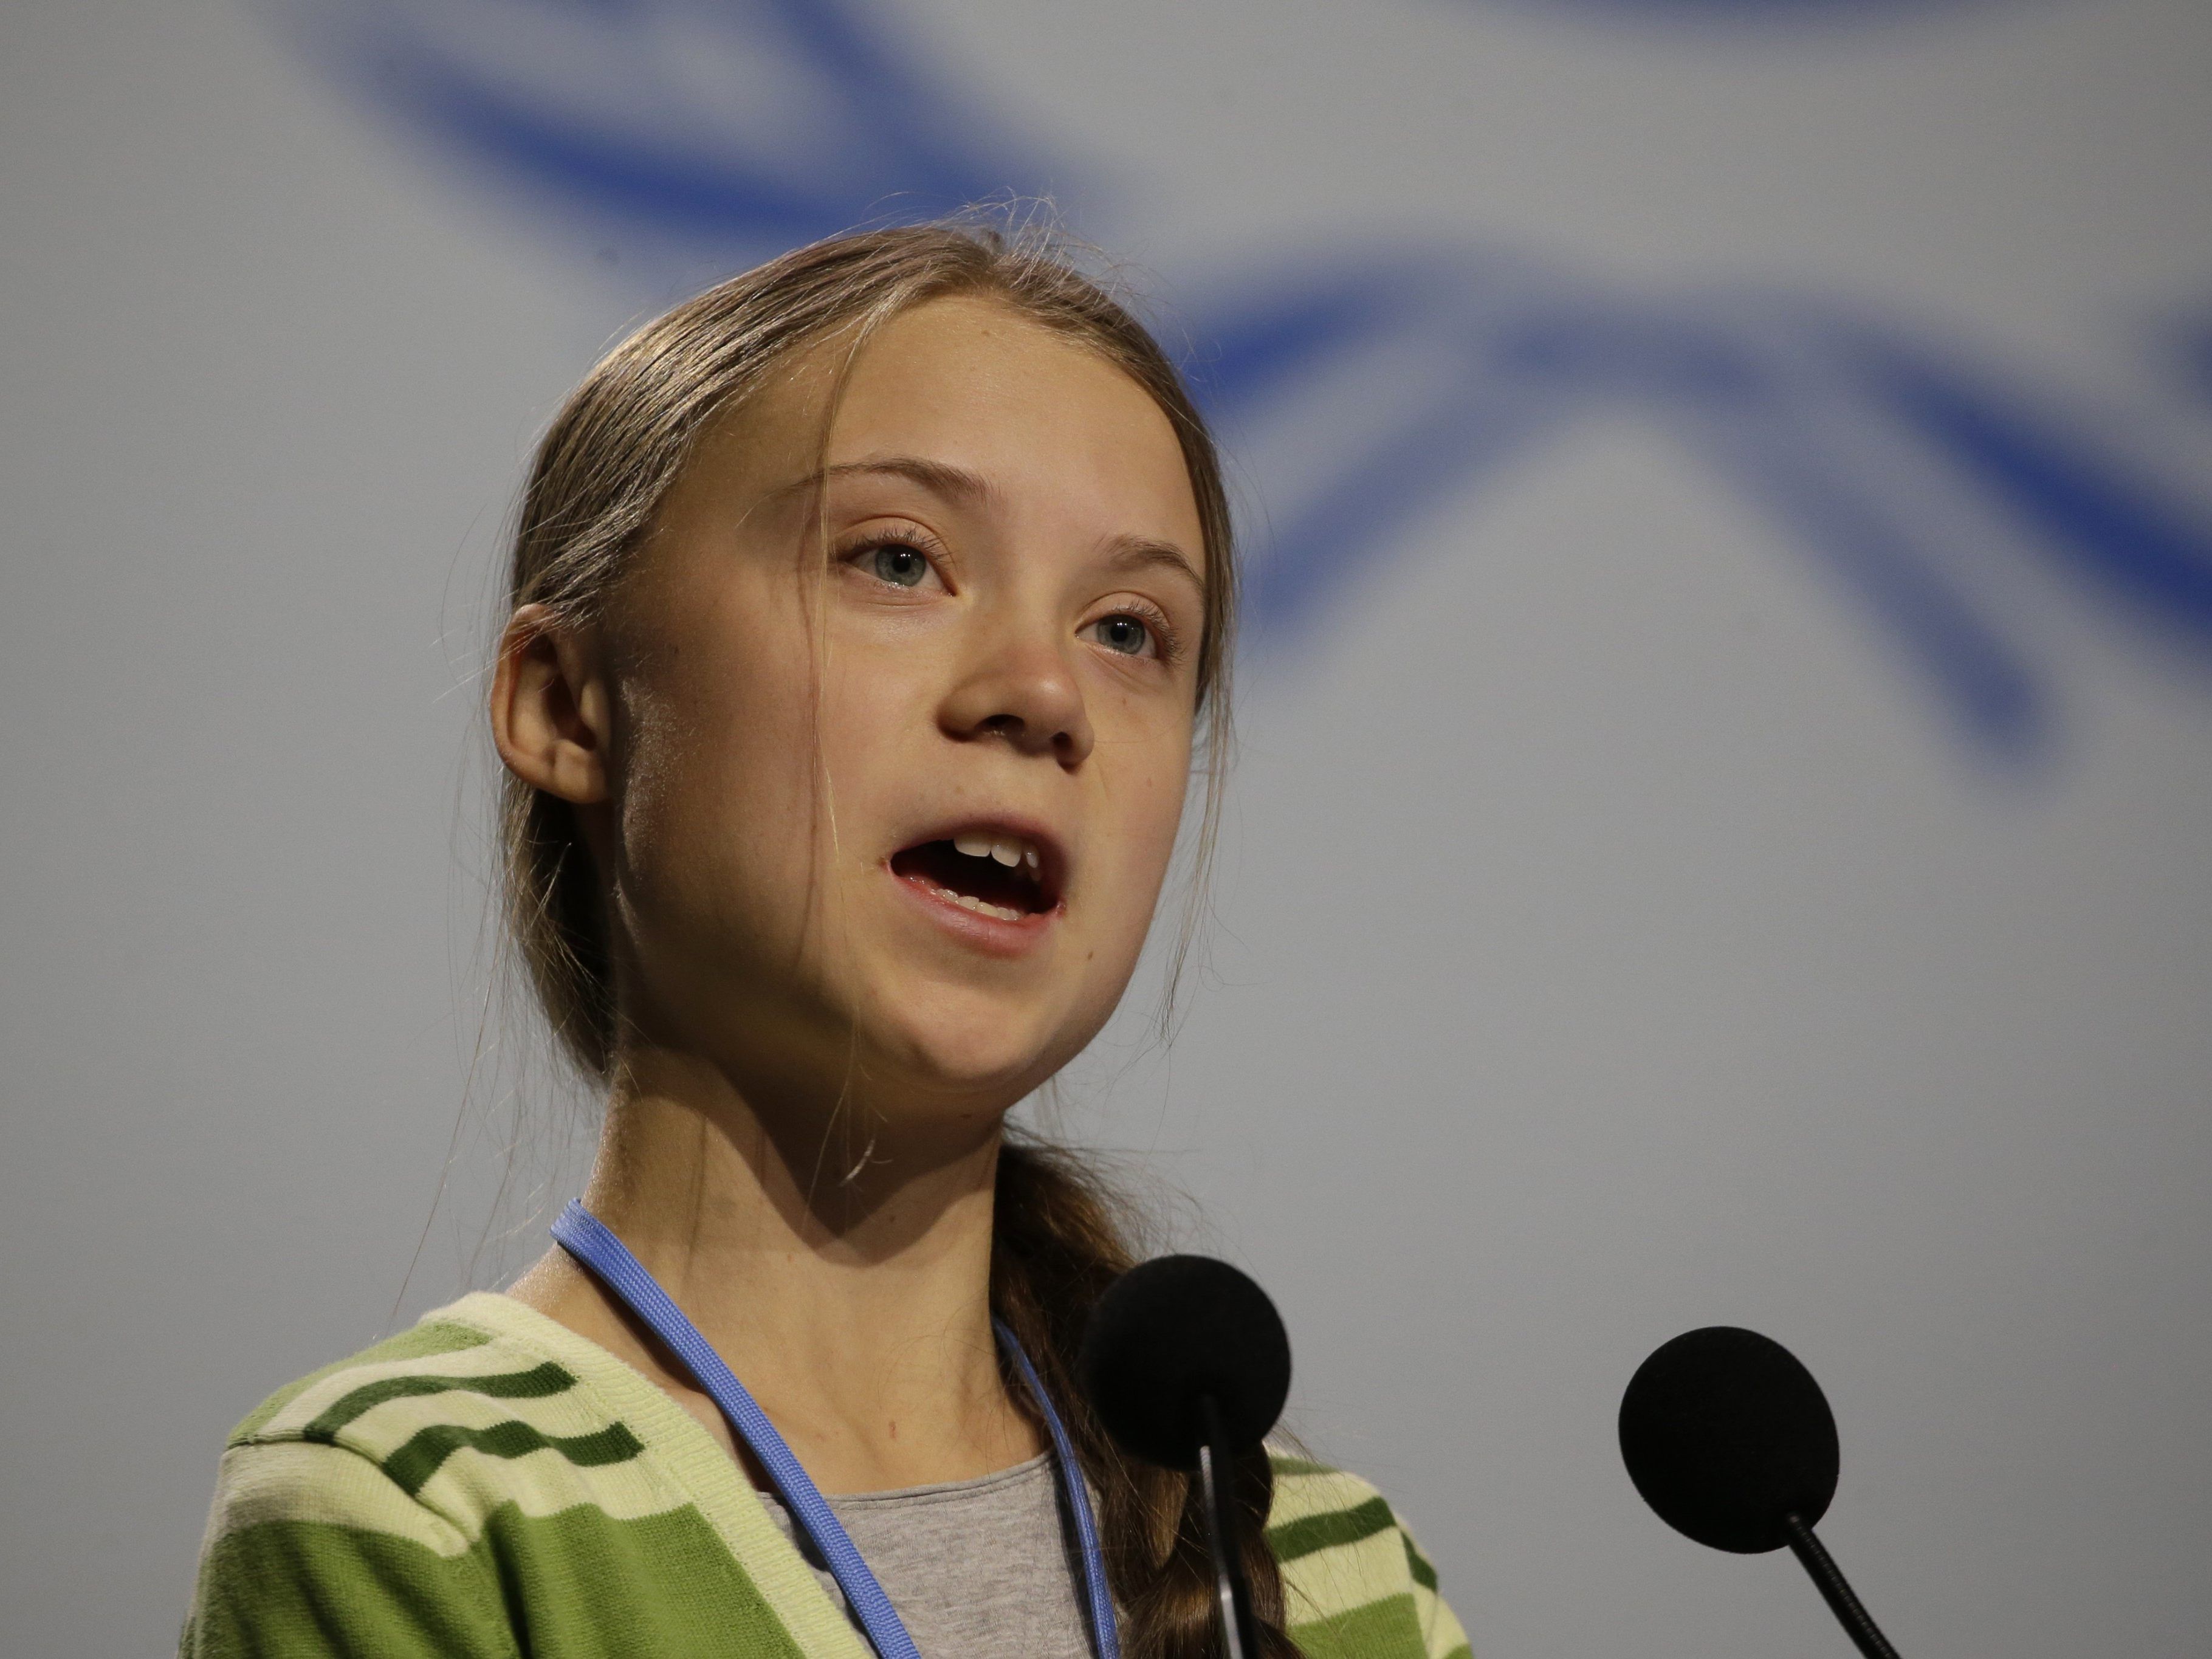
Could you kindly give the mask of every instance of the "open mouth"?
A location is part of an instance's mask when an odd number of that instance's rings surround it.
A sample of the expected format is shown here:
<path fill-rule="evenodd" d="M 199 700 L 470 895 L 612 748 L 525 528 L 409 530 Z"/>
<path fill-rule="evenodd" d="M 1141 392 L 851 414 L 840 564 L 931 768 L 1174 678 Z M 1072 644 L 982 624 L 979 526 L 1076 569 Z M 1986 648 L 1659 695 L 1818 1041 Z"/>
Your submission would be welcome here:
<path fill-rule="evenodd" d="M 910 847 L 893 855 L 890 865 L 894 874 L 931 890 L 933 896 L 981 915 L 1005 921 L 1019 921 L 1049 912 L 1058 905 L 1057 872 L 1048 850 L 1024 837 L 999 830 L 976 830 Z"/>

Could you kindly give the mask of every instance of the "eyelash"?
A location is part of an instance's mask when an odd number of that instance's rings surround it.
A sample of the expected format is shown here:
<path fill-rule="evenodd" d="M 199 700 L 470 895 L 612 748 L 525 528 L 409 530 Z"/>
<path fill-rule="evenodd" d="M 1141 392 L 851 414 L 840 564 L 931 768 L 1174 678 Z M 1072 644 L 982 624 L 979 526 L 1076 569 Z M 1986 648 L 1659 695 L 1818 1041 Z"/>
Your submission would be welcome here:
<path fill-rule="evenodd" d="M 888 547 L 907 548 L 927 559 L 943 581 L 942 552 L 932 541 L 916 530 L 902 527 L 871 531 L 864 538 L 841 549 L 836 556 L 842 563 L 859 568 L 865 558 Z M 1084 623 L 1085 631 L 1117 616 L 1129 616 L 1144 623 L 1158 646 L 1157 660 L 1166 665 L 1180 661 L 1184 649 L 1181 633 L 1164 611 L 1144 602 L 1125 602 Z M 872 579 L 886 586 L 896 586 L 864 570 Z"/>
<path fill-rule="evenodd" d="M 942 550 L 919 531 L 902 527 L 871 531 L 861 538 L 840 549 L 836 556 L 841 563 L 860 568 L 866 557 L 890 546 L 906 549 L 921 556 L 944 581 Z M 863 571 L 873 580 L 882 582 L 872 571 Z M 883 583 L 894 587 L 898 584 Z"/>
<path fill-rule="evenodd" d="M 1130 617 L 1142 623 L 1152 635 L 1157 646 L 1157 659 L 1164 666 L 1178 662 L 1182 653 L 1182 643 L 1179 631 L 1164 611 L 1146 603 L 1124 602 L 1085 623 L 1085 632 L 1116 617 Z"/>

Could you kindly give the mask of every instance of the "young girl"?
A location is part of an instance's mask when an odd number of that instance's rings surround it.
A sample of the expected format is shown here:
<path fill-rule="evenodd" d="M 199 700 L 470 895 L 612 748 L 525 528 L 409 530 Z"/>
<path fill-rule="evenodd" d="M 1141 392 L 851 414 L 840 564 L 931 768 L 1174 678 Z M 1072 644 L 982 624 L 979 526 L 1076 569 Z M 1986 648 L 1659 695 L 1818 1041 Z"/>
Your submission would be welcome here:
<path fill-rule="evenodd" d="M 1088 1310 L 1131 1259 L 1124 1207 L 1070 1154 L 1010 1136 L 1004 1116 L 1097 1034 L 1131 977 L 1174 849 L 1203 716 L 1221 731 L 1234 582 L 1229 520 L 1215 450 L 1174 368 L 1137 321 L 1050 251 L 956 228 L 855 234 L 797 252 L 709 291 L 640 331 L 589 374 L 542 441 L 522 506 L 489 716 L 502 761 L 511 927 L 566 1052 L 605 1085 L 606 1121 L 586 1193 L 545 1256 L 505 1294 L 472 1294 L 397 1337 L 276 1394 L 230 1437 L 183 1650 L 189 1656 L 767 1656 L 1194 1659 L 1222 1650 L 1194 1482 L 1122 1456 L 1095 1424 L 1072 1379 Z M 1238 1474 L 1251 1510 L 1246 1566 L 1268 1652 L 1440 1659 L 1465 1649 L 1430 1567 L 1371 1487 L 1304 1461 L 1255 1452 Z M 725 1364 L 757 1413 L 707 1392 Z"/>

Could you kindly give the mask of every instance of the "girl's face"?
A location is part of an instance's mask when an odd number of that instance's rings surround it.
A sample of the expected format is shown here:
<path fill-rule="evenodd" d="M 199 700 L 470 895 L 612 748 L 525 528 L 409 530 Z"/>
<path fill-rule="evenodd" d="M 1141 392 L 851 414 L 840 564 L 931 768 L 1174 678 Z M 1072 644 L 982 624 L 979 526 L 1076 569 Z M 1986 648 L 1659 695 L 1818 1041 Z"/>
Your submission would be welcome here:
<path fill-rule="evenodd" d="M 1197 651 L 1206 609 L 1201 525 L 1180 446 L 1166 416 L 1132 380 L 1102 359 L 987 299 L 931 301 L 884 326 L 854 363 L 821 447 L 842 342 L 803 354 L 702 439 L 608 611 L 595 644 L 604 680 L 605 805 L 586 813 L 601 868 L 611 876 L 626 1013 L 647 1041 L 708 1055 L 760 1103 L 842 1097 L 895 1118 L 988 1120 L 1071 1059 L 1106 1020 L 1134 968 L 1170 858 L 1191 764 Z"/>

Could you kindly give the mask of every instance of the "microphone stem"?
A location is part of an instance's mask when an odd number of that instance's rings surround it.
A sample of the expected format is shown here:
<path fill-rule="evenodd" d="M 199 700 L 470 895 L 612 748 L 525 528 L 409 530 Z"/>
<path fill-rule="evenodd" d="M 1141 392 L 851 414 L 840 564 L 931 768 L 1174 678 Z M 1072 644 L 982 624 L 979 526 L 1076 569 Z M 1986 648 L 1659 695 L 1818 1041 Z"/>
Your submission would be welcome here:
<path fill-rule="evenodd" d="M 1823 1545 L 1800 1517 L 1793 1514 L 1783 1518 L 1789 1546 L 1814 1581 L 1823 1597 L 1865 1659 L 1899 1659 L 1899 1656 L 1879 1629 Z"/>
<path fill-rule="evenodd" d="M 1233 1503 L 1234 1464 L 1227 1452 L 1218 1401 L 1211 1394 L 1201 1396 L 1199 1404 L 1205 1432 L 1199 1449 L 1199 1472 L 1209 1548 L 1215 1565 L 1217 1596 L 1228 1659 L 1258 1659 L 1259 1650 L 1254 1640 Z"/>

